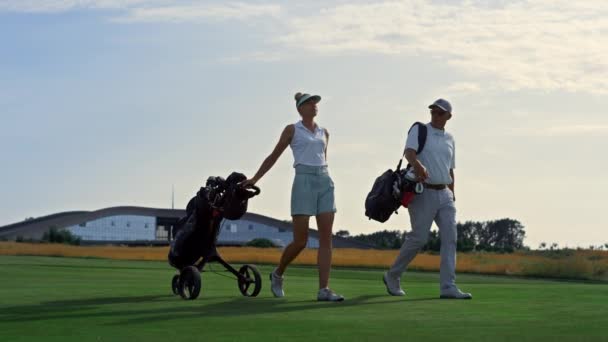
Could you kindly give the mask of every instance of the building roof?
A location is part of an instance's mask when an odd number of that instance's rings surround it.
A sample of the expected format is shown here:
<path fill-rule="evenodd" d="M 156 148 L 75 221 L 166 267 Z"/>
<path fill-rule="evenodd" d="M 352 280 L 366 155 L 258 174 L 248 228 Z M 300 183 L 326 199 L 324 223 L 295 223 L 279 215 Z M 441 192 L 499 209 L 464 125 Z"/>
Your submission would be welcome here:
<path fill-rule="evenodd" d="M 52 227 L 60 228 L 65 228 L 105 217 L 124 215 L 149 216 L 178 219 L 186 215 L 185 209 L 170 209 L 152 208 L 132 206 L 116 206 L 93 211 L 71 211 L 58 213 L 27 220 L 0 227 L 0 238 L 15 240 L 19 235 L 25 238 L 39 239 Z M 279 228 L 288 231 L 293 231 L 293 227 L 291 222 L 279 220 L 266 216 L 254 213 L 246 213 L 241 219 Z M 340 248 L 360 248 L 365 249 L 374 248 L 370 245 L 356 241 L 339 237 L 333 237 L 333 246 Z M 319 234 L 317 230 L 309 229 L 309 236 L 318 239 Z"/>

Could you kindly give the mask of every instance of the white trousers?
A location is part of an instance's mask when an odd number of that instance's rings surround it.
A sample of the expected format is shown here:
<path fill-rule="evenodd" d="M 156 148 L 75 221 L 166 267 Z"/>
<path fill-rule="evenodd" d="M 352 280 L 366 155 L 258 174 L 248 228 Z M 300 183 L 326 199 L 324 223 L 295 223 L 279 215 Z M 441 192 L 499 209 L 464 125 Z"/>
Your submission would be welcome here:
<path fill-rule="evenodd" d="M 400 277 L 421 248 L 426 244 L 433 221 L 437 224 L 441 240 L 440 285 L 440 291 L 455 287 L 456 247 L 457 238 L 456 209 L 451 190 L 447 188 L 443 190 L 434 190 L 426 188 L 422 194 L 416 195 L 408 207 L 412 231 L 406 237 L 399 254 L 389 271 L 390 276 Z"/>

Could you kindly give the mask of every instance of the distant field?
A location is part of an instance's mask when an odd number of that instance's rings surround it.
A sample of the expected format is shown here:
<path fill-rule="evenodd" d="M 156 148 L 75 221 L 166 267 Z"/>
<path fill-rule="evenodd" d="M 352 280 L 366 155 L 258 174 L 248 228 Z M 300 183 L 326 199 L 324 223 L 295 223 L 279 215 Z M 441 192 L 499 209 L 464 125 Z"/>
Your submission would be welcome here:
<path fill-rule="evenodd" d="M 608 251 L 574 251 L 567 253 L 531 253 L 520 252 L 509 254 L 485 253 L 459 253 L 457 261 L 457 270 L 461 273 L 503 275 L 608 281 Z M 0 255 L 64 256 L 75 257 L 92 257 L 125 260 L 145 260 L 166 261 L 168 248 L 164 247 L 76 246 L 57 244 L 36 244 L 5 242 L 0 242 Z M 337 266 L 377 268 L 386 268 L 391 264 L 398 252 L 393 250 L 334 249 L 333 264 Z M 224 258 L 232 262 L 247 262 L 259 264 L 277 264 L 282 250 L 276 249 L 225 247 L 219 249 Z M 420 254 L 414 260 L 410 269 L 424 271 L 438 271 L 439 263 L 439 254 Z M 298 265 L 316 265 L 316 250 L 305 250 L 294 262 Z"/>
<path fill-rule="evenodd" d="M 285 288 L 287 298 L 277 299 L 270 297 L 267 278 L 270 266 L 261 266 L 263 288 L 259 298 L 241 297 L 234 280 L 226 277 L 226 273 L 203 273 L 203 291 L 197 300 L 185 301 L 171 294 L 170 281 L 174 271 L 163 262 L 49 257 L 0 256 L 0 341 L 161 341 L 165 342 L 188 341 L 466 341 L 608 341 L 608 284 L 598 284 L 534 280 L 493 276 L 459 275 L 460 287 L 475 294 L 472 301 L 438 300 L 437 273 L 408 272 L 404 278 L 404 287 L 409 295 L 401 298 L 387 296 L 381 280 L 381 270 L 338 268 L 332 272 L 332 287 L 348 297 L 344 303 L 319 303 L 314 301 L 317 285 L 316 269 L 309 267 L 293 267 L 287 270 Z"/>

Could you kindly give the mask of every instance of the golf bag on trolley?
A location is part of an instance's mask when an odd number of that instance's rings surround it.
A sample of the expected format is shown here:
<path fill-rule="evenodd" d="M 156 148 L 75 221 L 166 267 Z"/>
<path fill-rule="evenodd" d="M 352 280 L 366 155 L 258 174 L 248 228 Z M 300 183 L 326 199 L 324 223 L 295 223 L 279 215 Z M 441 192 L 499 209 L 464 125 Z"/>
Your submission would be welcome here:
<path fill-rule="evenodd" d="M 254 265 L 244 265 L 237 271 L 222 259 L 216 248 L 220 225 L 223 219 L 236 220 L 241 218 L 246 212 L 249 199 L 259 194 L 260 190 L 256 186 L 243 187 L 238 184 L 247 178 L 241 173 L 233 172 L 228 178 L 210 177 L 205 184 L 189 202 L 186 209 L 186 216 L 179 220 L 177 226 L 177 234 L 172 242 L 168 256 L 169 264 L 180 272 L 172 278 L 172 289 L 174 294 L 178 294 L 185 299 L 194 299 L 198 297 L 201 287 L 201 274 L 207 262 L 217 262 L 221 264 L 230 272 L 236 276 L 239 290 L 244 296 L 257 296 L 261 289 L 261 277 Z"/>

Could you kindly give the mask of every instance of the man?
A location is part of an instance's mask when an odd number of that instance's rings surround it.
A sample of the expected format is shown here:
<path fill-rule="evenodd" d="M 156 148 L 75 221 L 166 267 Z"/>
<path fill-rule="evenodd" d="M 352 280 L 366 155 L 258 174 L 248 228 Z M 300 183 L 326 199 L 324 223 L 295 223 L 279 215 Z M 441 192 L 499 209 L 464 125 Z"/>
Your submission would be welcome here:
<path fill-rule="evenodd" d="M 405 157 L 413 169 L 413 173 L 417 180 L 424 183 L 424 190 L 422 194 L 416 195 L 408 207 L 412 231 L 407 235 L 399 254 L 389 271 L 384 274 L 383 279 L 389 294 L 395 296 L 404 296 L 405 294 L 400 285 L 400 277 L 420 249 L 426 244 L 433 221 L 438 225 L 441 242 L 440 284 L 440 298 L 451 299 L 472 299 L 472 294 L 460 292 L 455 283 L 456 245 L 457 240 L 455 199 L 454 192 L 455 144 L 452 135 L 445 131 L 445 125 L 452 117 L 452 108 L 450 103 L 443 99 L 439 99 L 429 106 L 431 115 L 431 122 L 426 124 L 427 132 L 426 142 L 423 150 L 417 156 L 418 144 L 418 125 L 414 125 L 408 134 L 405 151 Z"/>

